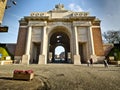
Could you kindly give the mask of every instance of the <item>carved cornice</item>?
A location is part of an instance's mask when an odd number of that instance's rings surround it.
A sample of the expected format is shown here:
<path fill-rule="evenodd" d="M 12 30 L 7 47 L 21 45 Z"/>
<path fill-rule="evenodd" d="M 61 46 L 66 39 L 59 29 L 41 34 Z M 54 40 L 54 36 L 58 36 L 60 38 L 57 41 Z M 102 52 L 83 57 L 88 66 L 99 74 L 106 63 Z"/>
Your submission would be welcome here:
<path fill-rule="evenodd" d="M 88 21 L 73 21 L 73 26 L 91 26 L 91 23 Z"/>
<path fill-rule="evenodd" d="M 27 25 L 28 22 L 29 24 L 30 25 L 29 21 L 30 22 L 31 21 L 36 21 L 40 22 L 44 21 L 49 22 L 72 22 L 70 23 L 74 22 L 78 22 L 76 23 L 73 23 L 73 25 L 75 25 L 80 26 L 78 25 L 85 26 L 90 26 L 90 24 L 88 23 L 77 23 L 79 22 L 91 22 L 92 26 L 100 26 L 100 21 L 98 18 L 97 20 L 95 16 L 86 16 L 88 15 L 84 16 L 85 15 L 81 16 L 74 16 L 59 18 L 52 18 L 48 16 L 43 16 L 45 15 L 41 16 L 26 16 L 22 19 L 19 21 L 21 25 Z M 45 26 L 46 24 L 37 23 L 33 23 L 32 26 L 34 24 L 34 26 Z M 86 14 L 85 12 L 84 14 Z"/>
<path fill-rule="evenodd" d="M 45 21 L 37 21 L 39 22 L 35 21 L 30 21 L 28 25 L 31 26 L 46 26 L 47 24 L 47 22 Z"/>
<path fill-rule="evenodd" d="M 50 10 L 49 12 L 59 13 L 64 12 L 62 13 L 67 12 L 69 11 L 67 10 L 57 10 L 53 11 L 55 10 Z"/>
<path fill-rule="evenodd" d="M 72 19 L 74 21 L 80 21 L 78 20 L 83 21 L 94 21 L 96 17 L 94 16 L 88 16 L 86 17 L 70 17 L 70 19 Z"/>
<path fill-rule="evenodd" d="M 72 15 L 72 17 L 87 17 L 89 14 L 89 12 L 73 12 Z"/>
<path fill-rule="evenodd" d="M 28 26 L 19 26 L 19 28 L 28 28 Z"/>
<path fill-rule="evenodd" d="M 34 21 L 39 20 L 44 21 L 48 20 L 49 17 L 47 16 L 38 16 L 34 17 L 30 16 L 26 16 L 23 18 L 27 21 L 32 21 L 30 20 Z"/>
<path fill-rule="evenodd" d="M 34 17 L 38 16 L 36 17 L 41 17 L 48 16 L 47 13 L 48 12 L 33 12 L 29 15 Z"/>
<path fill-rule="evenodd" d="M 93 26 L 100 26 L 101 21 L 99 19 L 95 19 L 92 23 Z"/>

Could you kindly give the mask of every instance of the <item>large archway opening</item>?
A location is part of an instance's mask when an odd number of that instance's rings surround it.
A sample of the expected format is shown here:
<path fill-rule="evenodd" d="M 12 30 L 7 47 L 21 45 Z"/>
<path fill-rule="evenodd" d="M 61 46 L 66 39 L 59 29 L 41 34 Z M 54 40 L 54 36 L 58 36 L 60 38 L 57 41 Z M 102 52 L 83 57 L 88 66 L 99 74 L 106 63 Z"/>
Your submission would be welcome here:
<path fill-rule="evenodd" d="M 52 33 L 49 39 L 49 52 L 48 56 L 49 54 L 48 61 L 48 62 L 53 63 L 69 63 L 70 61 L 70 59 L 68 57 L 68 53 L 70 53 L 70 39 L 67 33 L 63 31 L 65 31 L 65 29 L 63 28 L 58 27 L 60 28 L 55 28 Z"/>
<path fill-rule="evenodd" d="M 61 63 L 65 62 L 65 48 L 64 47 L 60 45 L 61 46 L 57 46 L 55 49 L 55 58 L 54 62 L 59 63 L 57 62 Z"/>

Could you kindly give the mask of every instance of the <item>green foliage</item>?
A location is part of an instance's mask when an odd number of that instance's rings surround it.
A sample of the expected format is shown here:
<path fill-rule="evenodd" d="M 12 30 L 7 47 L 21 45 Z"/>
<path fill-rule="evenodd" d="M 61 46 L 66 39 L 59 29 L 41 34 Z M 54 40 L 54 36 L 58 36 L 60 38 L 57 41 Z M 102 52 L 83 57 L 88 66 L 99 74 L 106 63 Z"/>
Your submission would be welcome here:
<path fill-rule="evenodd" d="M 116 61 L 120 60 L 120 52 L 118 48 L 114 47 L 110 52 L 108 55 L 109 56 L 114 56 Z"/>
<path fill-rule="evenodd" d="M 105 41 L 109 43 L 113 43 L 118 42 L 120 41 L 120 31 L 118 29 L 117 31 L 113 30 L 108 30 L 110 31 L 105 32 L 102 34 Z"/>
<path fill-rule="evenodd" d="M 119 60 L 120 62 L 120 52 L 118 52 L 117 55 L 116 60 Z"/>
<path fill-rule="evenodd" d="M 5 48 L 1 47 L 0 48 L 0 54 L 2 54 L 2 58 L 0 59 L 5 60 L 3 59 L 7 56 L 9 56 L 9 55 Z"/>

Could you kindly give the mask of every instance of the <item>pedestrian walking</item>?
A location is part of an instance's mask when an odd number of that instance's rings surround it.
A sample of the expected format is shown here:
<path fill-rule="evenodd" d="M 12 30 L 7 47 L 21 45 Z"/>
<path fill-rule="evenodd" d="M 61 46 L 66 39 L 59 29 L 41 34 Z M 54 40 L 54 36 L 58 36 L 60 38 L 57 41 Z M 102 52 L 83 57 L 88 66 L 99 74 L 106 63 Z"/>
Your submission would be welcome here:
<path fill-rule="evenodd" d="M 104 66 L 107 67 L 108 67 L 108 64 L 106 58 L 104 61 Z"/>
<path fill-rule="evenodd" d="M 90 65 L 90 60 L 88 58 L 87 64 L 89 68 Z"/>
<path fill-rule="evenodd" d="M 93 60 L 94 59 L 90 58 L 90 64 L 93 65 Z"/>

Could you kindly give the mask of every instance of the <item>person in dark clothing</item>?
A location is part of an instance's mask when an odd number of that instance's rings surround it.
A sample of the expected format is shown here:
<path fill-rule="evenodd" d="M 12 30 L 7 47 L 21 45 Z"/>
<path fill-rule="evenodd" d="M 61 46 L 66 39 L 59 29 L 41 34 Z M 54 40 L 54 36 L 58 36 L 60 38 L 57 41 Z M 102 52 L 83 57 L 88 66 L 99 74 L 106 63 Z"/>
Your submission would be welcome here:
<path fill-rule="evenodd" d="M 93 62 L 93 59 L 91 57 L 90 59 L 90 63 L 92 66 Z"/>
<path fill-rule="evenodd" d="M 108 67 L 108 64 L 106 58 L 104 61 L 104 66 L 107 67 Z"/>

